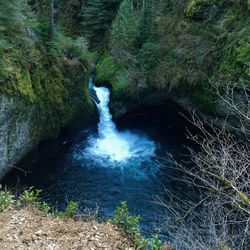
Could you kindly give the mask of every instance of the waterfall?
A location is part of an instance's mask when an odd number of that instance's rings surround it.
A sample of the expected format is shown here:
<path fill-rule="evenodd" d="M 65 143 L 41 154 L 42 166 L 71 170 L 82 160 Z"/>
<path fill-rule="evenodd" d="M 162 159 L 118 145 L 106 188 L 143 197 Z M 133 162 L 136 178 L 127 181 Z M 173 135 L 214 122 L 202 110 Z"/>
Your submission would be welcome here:
<path fill-rule="evenodd" d="M 97 88 L 98 87 L 94 87 L 97 97 L 100 102 L 99 104 L 96 104 L 98 108 L 100 121 L 98 125 L 98 132 L 100 136 L 104 138 L 107 137 L 112 136 L 116 136 L 117 134 L 117 130 L 115 125 L 113 121 L 112 120 L 112 116 L 110 113 L 108 105 L 109 103 L 110 93 L 108 89 L 103 87 Z"/>
<path fill-rule="evenodd" d="M 95 87 L 91 78 L 89 85 L 90 88 L 91 96 L 98 109 L 99 115 L 98 134 L 97 136 L 92 134 L 89 137 L 87 141 L 87 145 L 83 151 L 84 157 L 90 159 L 90 158 L 99 163 L 104 163 L 105 161 L 105 166 L 114 165 L 112 166 L 117 166 L 117 162 L 123 164 L 127 162 L 132 159 L 134 163 L 138 163 L 138 165 L 149 158 L 154 155 L 156 147 L 155 143 L 147 137 L 144 133 L 138 132 L 134 133 L 130 131 L 118 131 L 115 124 L 112 119 L 112 116 L 109 109 L 110 92 L 108 88 L 102 87 Z M 82 156 L 77 155 L 77 159 L 78 158 Z"/>
<path fill-rule="evenodd" d="M 119 161 L 126 160 L 130 155 L 130 150 L 128 141 L 123 138 L 122 134 L 119 134 L 116 128 L 116 126 L 112 120 L 112 116 L 110 112 L 108 104 L 109 104 L 110 93 L 108 89 L 104 87 L 93 87 L 99 101 L 99 104 L 96 103 L 99 113 L 99 118 L 100 120 L 98 126 L 98 133 L 99 137 L 95 148 L 96 152 L 100 155 L 104 155 L 109 156 L 111 160 L 115 161 Z"/>

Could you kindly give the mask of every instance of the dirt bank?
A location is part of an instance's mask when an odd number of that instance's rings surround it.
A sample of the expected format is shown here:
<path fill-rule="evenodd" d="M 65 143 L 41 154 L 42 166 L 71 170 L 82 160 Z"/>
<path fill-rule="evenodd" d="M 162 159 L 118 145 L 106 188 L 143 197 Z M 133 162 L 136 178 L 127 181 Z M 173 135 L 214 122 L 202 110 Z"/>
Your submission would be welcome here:
<path fill-rule="evenodd" d="M 72 249 L 97 250 L 101 249 L 105 250 L 134 249 L 129 247 L 131 243 L 123 234 L 120 230 L 113 225 L 107 222 L 103 223 L 98 223 L 94 221 L 87 222 L 79 221 L 75 221 L 71 219 L 67 219 L 57 218 L 49 215 L 45 215 L 33 208 L 18 209 L 13 209 L 0 213 L 0 249 L 10 250 L 11 249 L 30 249 L 35 250 L 42 249 L 46 250 L 63 249 L 67 250 Z"/>

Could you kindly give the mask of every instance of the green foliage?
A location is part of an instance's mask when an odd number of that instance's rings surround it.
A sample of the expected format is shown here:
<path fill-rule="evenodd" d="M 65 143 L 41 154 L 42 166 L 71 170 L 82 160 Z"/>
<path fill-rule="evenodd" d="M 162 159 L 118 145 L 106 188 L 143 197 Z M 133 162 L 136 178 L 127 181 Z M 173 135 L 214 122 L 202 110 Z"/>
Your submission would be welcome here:
<path fill-rule="evenodd" d="M 152 238 L 148 240 L 148 243 L 149 249 L 154 250 L 161 250 L 162 248 L 162 243 L 158 236 L 153 236 Z"/>
<path fill-rule="evenodd" d="M 215 0 L 190 0 L 185 10 L 185 14 L 190 17 L 201 17 L 204 12 L 207 12 L 207 7 L 216 2 Z"/>
<path fill-rule="evenodd" d="M 139 57 L 139 64 L 142 71 L 143 72 L 148 73 L 154 69 L 160 61 L 161 53 L 161 49 L 159 44 L 151 42 L 145 42 L 139 52 L 138 59 Z"/>
<path fill-rule="evenodd" d="M 13 46 L 8 40 L 7 40 L 3 38 L 1 38 L 0 41 L 0 49 L 3 50 L 8 50 L 14 47 Z"/>
<path fill-rule="evenodd" d="M 81 9 L 83 5 L 84 5 L 86 1 L 84 0 L 57 0 L 56 3 L 57 9 L 57 13 L 56 18 L 57 16 L 57 22 L 60 23 L 60 27 L 66 34 L 70 34 L 77 35 L 81 34 L 82 28 L 81 24 L 82 20 L 81 15 Z"/>
<path fill-rule="evenodd" d="M 220 72 L 226 77 L 227 81 L 233 79 L 241 82 L 245 84 L 245 83 L 249 84 L 250 68 L 249 70 L 250 60 L 249 54 L 250 50 L 250 18 L 246 18 L 243 14 L 240 17 L 236 16 L 232 16 L 225 25 L 226 32 L 228 30 L 234 30 L 229 34 L 225 33 L 220 37 L 219 42 L 221 44 L 221 48 L 222 54 L 220 66 Z"/>
<path fill-rule="evenodd" d="M 114 77 L 116 72 L 118 68 L 113 59 L 112 56 L 107 53 L 105 53 L 102 57 L 98 64 L 96 66 L 96 81 L 100 82 L 104 82 L 105 81 L 110 80 Z"/>
<path fill-rule="evenodd" d="M 17 76 L 18 81 L 17 86 L 18 91 L 24 96 L 28 98 L 31 102 L 34 102 L 36 99 L 37 98 L 35 93 L 33 89 L 33 85 L 32 85 L 30 73 L 28 69 L 26 68 L 25 67 L 20 73 L 21 69 L 18 73 L 18 78 Z"/>
<path fill-rule="evenodd" d="M 14 195 L 10 191 L 2 190 L 0 192 L 0 212 L 1 212 L 7 209 L 10 205 L 19 204 L 26 206 L 33 205 L 35 206 L 44 213 L 47 214 L 48 214 L 51 208 L 49 206 L 46 202 L 41 202 L 40 193 L 43 191 L 31 188 L 29 189 L 24 191 L 20 196 L 18 201 L 19 203 L 14 199 Z"/>
<path fill-rule="evenodd" d="M 49 205 L 45 202 L 42 202 L 38 204 L 38 208 L 45 214 L 48 214 L 49 213 L 51 209 Z"/>
<path fill-rule="evenodd" d="M 139 225 L 140 216 L 134 216 L 130 215 L 127 204 L 126 202 L 121 202 L 121 205 L 116 207 L 115 214 L 114 213 L 113 223 L 121 227 L 135 242 L 135 243 L 138 247 L 142 247 L 146 246 L 146 241 L 141 235 Z"/>
<path fill-rule="evenodd" d="M 136 44 L 138 38 L 140 34 L 139 30 L 140 26 L 140 16 L 138 10 L 134 7 L 133 2 L 132 0 L 124 0 L 121 4 L 116 17 L 112 26 L 111 39 L 111 46 L 115 46 L 120 47 L 124 49 L 133 50 Z"/>
<path fill-rule="evenodd" d="M 68 51 L 69 51 L 74 54 L 75 57 L 80 57 L 83 55 L 85 56 L 88 51 L 88 44 L 87 40 L 81 37 L 80 37 L 77 39 L 75 39 L 66 35 L 62 32 L 58 30 L 53 40 L 54 41 L 52 41 L 46 44 L 50 47 L 48 48 L 55 50 L 53 57 L 62 55 L 65 49 Z"/>
<path fill-rule="evenodd" d="M 211 91 L 204 89 L 201 88 L 197 90 L 196 89 L 193 91 L 193 95 L 194 99 L 196 99 L 199 103 L 204 104 L 211 105 L 216 99 L 216 95 Z"/>
<path fill-rule="evenodd" d="M 85 6 L 83 6 L 82 13 L 83 21 L 84 33 L 87 37 L 91 48 L 103 49 L 103 47 L 106 47 L 109 35 L 109 30 L 111 26 L 120 2 L 120 0 L 88 0 Z"/>
<path fill-rule="evenodd" d="M 0 24 L 1 24 L 0 28 L 4 35 L 9 35 L 13 33 L 21 32 L 25 32 L 24 30 L 25 26 L 25 22 L 26 18 L 23 14 L 23 9 L 27 8 L 26 1 L 22 0 L 10 0 L 8 1 L 0 1 Z M 12 25 L 14 21 L 15 25 Z"/>
<path fill-rule="evenodd" d="M 0 212 L 4 211 L 5 210 L 11 205 L 14 203 L 14 197 L 11 192 L 10 192 L 6 190 L 1 190 L 0 193 Z"/>
<path fill-rule="evenodd" d="M 148 41 L 153 42 L 157 39 L 158 35 L 157 15 L 157 5 L 160 3 L 155 3 L 158 1 L 154 0 L 144 0 L 145 4 L 145 7 L 141 6 L 142 11 L 141 9 L 140 28 L 140 37 L 139 41 L 140 45 Z"/>
<path fill-rule="evenodd" d="M 121 205 L 117 207 L 116 208 L 115 212 L 114 219 L 113 218 L 114 223 L 122 227 L 127 233 L 132 235 L 136 235 L 140 233 L 139 225 L 138 225 L 140 218 L 140 216 L 131 216 L 129 213 L 128 207 L 126 202 L 121 202 Z"/>
<path fill-rule="evenodd" d="M 116 96 L 127 96 L 132 93 L 133 94 L 138 87 L 137 83 L 144 81 L 148 74 L 150 74 L 160 61 L 161 48 L 157 40 L 156 8 L 156 1 L 144 0 L 145 5 L 140 1 L 124 0 L 119 7 L 117 15 L 113 23 L 112 27 L 110 43 L 111 53 L 117 66 L 116 75 L 110 80 L 113 84 Z"/>
<path fill-rule="evenodd" d="M 125 68 L 121 68 L 116 74 L 116 79 L 114 81 L 113 86 L 112 84 L 113 88 L 115 94 L 124 95 L 124 97 L 127 91 L 128 93 L 130 82 L 131 82 L 130 77 L 130 72 Z"/>
<path fill-rule="evenodd" d="M 55 213 L 56 216 L 69 218 L 73 218 L 76 214 L 78 210 L 78 206 L 79 207 L 77 202 L 69 201 L 67 204 L 65 211 L 58 211 L 58 209 Z"/>
<path fill-rule="evenodd" d="M 65 217 L 70 218 L 74 217 L 76 215 L 78 208 L 78 204 L 77 202 L 69 201 L 67 205 L 66 209 L 63 214 L 64 214 Z"/>
<path fill-rule="evenodd" d="M 121 205 L 116 207 L 115 214 L 114 213 L 113 223 L 121 227 L 134 241 L 138 249 L 144 249 L 157 250 L 161 250 L 162 248 L 162 244 L 158 237 L 157 236 L 151 237 L 153 238 L 147 239 L 143 238 L 141 234 L 139 224 L 140 216 L 134 216 L 130 215 L 128 207 L 126 202 L 121 202 Z"/>
<path fill-rule="evenodd" d="M 237 56 L 236 60 L 243 66 L 243 70 L 246 75 L 250 77 L 250 33 L 249 36 L 249 41 L 241 41 L 239 46 L 240 47 L 236 48 Z"/>
<path fill-rule="evenodd" d="M 24 206 L 35 205 L 39 204 L 39 203 L 41 200 L 40 193 L 41 195 L 42 190 L 37 189 L 33 189 L 32 187 L 30 188 L 29 189 L 24 191 L 20 196 L 19 200 Z"/>

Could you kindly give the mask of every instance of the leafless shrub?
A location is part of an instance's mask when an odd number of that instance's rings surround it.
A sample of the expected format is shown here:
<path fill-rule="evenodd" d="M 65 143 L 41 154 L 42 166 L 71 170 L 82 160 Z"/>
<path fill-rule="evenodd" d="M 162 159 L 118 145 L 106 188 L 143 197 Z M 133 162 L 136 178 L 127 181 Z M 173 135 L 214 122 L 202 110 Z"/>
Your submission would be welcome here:
<path fill-rule="evenodd" d="M 225 250 L 234 249 L 245 250 L 249 249 L 250 243 L 250 148 L 249 141 L 244 138 L 239 138 L 232 134 L 226 129 L 226 125 L 219 129 L 211 124 L 206 123 L 202 120 L 193 111 L 192 118 L 188 120 L 196 127 L 199 132 L 195 134 L 188 133 L 188 138 L 196 144 L 197 148 L 189 148 L 192 164 L 182 163 L 176 163 L 176 168 L 184 172 L 184 177 L 179 181 L 183 181 L 188 185 L 195 186 L 200 191 L 199 196 L 194 200 L 187 199 L 188 201 L 180 200 L 172 194 L 168 194 L 168 200 L 159 200 L 162 205 L 172 214 L 172 218 L 168 218 L 163 222 L 165 227 L 170 228 L 169 235 L 177 249 L 202 249 L 206 250 L 221 249 Z M 234 110 L 238 118 L 241 122 L 241 132 L 248 133 L 247 129 L 250 121 L 249 113 L 250 109 L 249 102 L 249 91 L 245 87 L 241 91 L 242 95 L 240 100 L 236 101 L 235 92 L 235 87 L 227 87 L 225 94 L 217 93 L 222 100 Z"/>

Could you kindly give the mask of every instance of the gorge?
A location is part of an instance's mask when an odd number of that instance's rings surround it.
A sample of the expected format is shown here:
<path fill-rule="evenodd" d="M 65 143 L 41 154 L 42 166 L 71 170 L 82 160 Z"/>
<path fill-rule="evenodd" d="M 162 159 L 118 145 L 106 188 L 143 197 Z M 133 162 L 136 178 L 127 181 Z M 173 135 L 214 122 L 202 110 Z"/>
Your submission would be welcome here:
<path fill-rule="evenodd" d="M 41 195 L 52 216 L 63 215 L 54 211 L 67 211 L 68 203 L 79 208 L 79 214 L 89 211 L 97 216 L 96 220 L 105 220 L 107 216 L 134 243 L 133 247 L 156 250 L 163 249 L 160 240 L 168 244 L 167 249 L 246 250 L 250 243 L 249 223 L 250 205 L 249 166 L 250 108 L 250 0 L 158 0 L 11 0 L 0 2 L 0 207 L 0 213 L 6 202 L 18 211 L 20 203 L 16 197 L 22 197 L 25 189 L 32 193 L 34 189 L 44 190 Z M 9 188 L 15 195 L 8 200 Z M 136 215 L 141 215 L 141 223 L 137 219 Z M 77 220 L 79 215 L 72 216 Z"/>
<path fill-rule="evenodd" d="M 163 239 L 168 236 L 160 222 L 166 219 L 167 211 L 162 208 L 160 202 L 166 195 L 166 190 L 170 190 L 181 199 L 195 194 L 194 190 L 183 183 L 174 180 L 181 177 L 181 173 L 173 169 L 173 161 L 170 154 L 177 158 L 181 158 L 181 154 L 186 154 L 182 147 L 186 139 L 184 133 L 185 129 L 184 120 L 178 113 L 182 111 L 175 105 L 170 103 L 167 108 L 162 107 L 160 113 L 156 112 L 159 106 L 144 108 L 140 111 L 135 111 L 118 120 L 118 129 L 112 119 L 108 106 L 109 98 L 109 90 L 104 87 L 93 87 L 93 88 L 100 103 L 96 103 L 99 113 L 99 125 L 94 124 L 77 132 L 61 135 L 57 142 L 45 143 L 36 153 L 32 153 L 28 158 L 19 165 L 23 172 L 17 169 L 13 171 L 4 179 L 3 184 L 9 187 L 22 189 L 26 187 L 34 186 L 39 189 L 43 190 L 43 200 L 60 209 L 64 209 L 68 200 L 77 201 L 81 209 L 95 209 L 98 205 L 98 216 L 103 218 L 113 216 L 115 209 L 122 201 L 126 201 L 132 214 L 138 214 L 142 216 L 141 226 L 145 236 L 160 231 Z M 156 157 L 165 157 L 165 167 L 157 164 Z"/>

